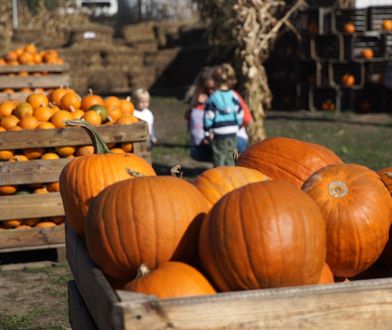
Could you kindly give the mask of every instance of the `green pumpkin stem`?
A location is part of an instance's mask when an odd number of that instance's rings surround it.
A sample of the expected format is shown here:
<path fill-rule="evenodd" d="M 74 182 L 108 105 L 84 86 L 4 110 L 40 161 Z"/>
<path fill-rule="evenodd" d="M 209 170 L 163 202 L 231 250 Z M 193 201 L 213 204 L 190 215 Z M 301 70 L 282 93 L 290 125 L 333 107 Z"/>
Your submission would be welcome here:
<path fill-rule="evenodd" d="M 181 171 L 181 166 L 179 165 L 175 165 L 177 166 L 172 167 L 170 170 L 171 175 L 175 177 L 177 177 L 178 174 L 181 179 L 183 176 L 183 171 Z"/>
<path fill-rule="evenodd" d="M 85 121 L 80 119 L 76 119 L 78 120 L 68 120 L 64 122 L 68 126 L 80 126 L 86 130 L 90 137 L 93 145 L 94 147 L 94 154 L 104 154 L 111 153 L 111 152 L 107 145 L 104 141 L 102 137 L 101 137 L 93 126 Z"/>
<path fill-rule="evenodd" d="M 126 172 L 130 175 L 134 177 L 143 177 L 146 176 L 142 173 L 141 173 L 129 168 L 126 168 Z"/>

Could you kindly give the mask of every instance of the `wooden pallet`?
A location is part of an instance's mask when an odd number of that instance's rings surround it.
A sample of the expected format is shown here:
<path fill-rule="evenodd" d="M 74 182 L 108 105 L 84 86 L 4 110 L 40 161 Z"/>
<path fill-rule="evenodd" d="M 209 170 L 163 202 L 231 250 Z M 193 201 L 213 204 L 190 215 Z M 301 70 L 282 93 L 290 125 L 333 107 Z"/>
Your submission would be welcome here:
<path fill-rule="evenodd" d="M 41 64 L 37 65 L 20 65 L 16 66 L 10 65 L 6 65 L 0 66 L 0 90 L 3 90 L 7 88 L 17 89 L 26 88 L 46 88 L 44 89 L 56 88 L 69 85 L 70 81 L 69 69 L 70 69 L 68 64 L 64 64 L 60 65 L 56 64 Z M 29 93 L 17 92 L 9 94 L 9 93 L 0 92 L 0 102 L 7 100 L 13 100 L 24 101 Z M 36 76 L 31 75 L 27 76 L 17 76 L 21 72 L 27 72 L 30 74 L 41 72 L 46 72 L 48 75 Z M 11 74 L 17 74 L 15 75 L 9 75 Z"/>
<path fill-rule="evenodd" d="M 331 285 L 320 285 L 223 293 L 212 296 L 206 296 L 160 300 L 152 296 L 118 290 L 113 290 L 100 270 L 95 265 L 88 254 L 83 239 L 75 234 L 70 228 L 66 228 L 66 254 L 74 279 L 69 285 L 69 298 L 70 322 L 74 330 L 91 329 L 177 329 L 377 329 L 390 329 L 392 322 L 392 278 L 372 280 L 364 280 L 347 283 L 338 283 Z"/>
<path fill-rule="evenodd" d="M 81 128 L 72 128 L 45 130 L 9 132 L 0 132 L 0 150 L 46 147 L 75 146 L 91 144 L 91 141 L 86 131 Z M 50 193 L 48 194 L 36 194 L 0 196 L 0 222 L 6 220 L 65 216 L 60 193 Z M 60 173 L 69 159 L 60 159 L 56 160 L 33 160 L 22 162 L 0 162 L 0 186 L 58 182 Z M 0 232 L 0 253 L 50 248 L 65 248 L 64 226 L 57 226 L 53 228 L 44 229 L 35 227 L 24 230 L 6 230 Z M 147 124 L 143 122 L 130 125 L 117 125 L 96 127 L 106 143 L 113 143 L 132 142 L 134 146 L 134 152 L 150 161 L 150 154 L 147 150 Z"/>

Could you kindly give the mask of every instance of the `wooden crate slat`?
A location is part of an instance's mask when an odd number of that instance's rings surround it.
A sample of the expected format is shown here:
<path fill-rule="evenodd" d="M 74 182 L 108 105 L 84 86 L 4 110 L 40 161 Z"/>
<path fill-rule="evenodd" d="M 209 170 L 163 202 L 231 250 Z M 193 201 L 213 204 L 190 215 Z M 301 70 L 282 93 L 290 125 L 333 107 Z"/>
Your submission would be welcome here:
<path fill-rule="evenodd" d="M 65 165 L 68 163 L 69 159 L 58 159 L 56 160 L 35 160 L 15 162 L 0 162 L 0 186 L 7 185 L 15 185 L 41 183 L 58 182 L 60 174 Z"/>
<path fill-rule="evenodd" d="M 35 65 L 4 65 L 0 66 L 0 74 L 11 73 L 18 73 L 23 71 L 31 73 L 40 72 L 60 72 L 58 73 L 69 71 L 70 67 L 69 64 L 39 64 Z"/>
<path fill-rule="evenodd" d="M 20 102 L 24 102 L 31 93 L 20 92 L 8 93 L 1 93 L 0 91 L 0 102 L 2 102 L 8 100 L 15 100 Z"/>
<path fill-rule="evenodd" d="M 57 193 L 37 194 L 16 195 L 8 196 L 0 196 L 0 220 L 35 218 L 40 218 L 65 215 L 60 193 L 56 192 Z"/>
<path fill-rule="evenodd" d="M 20 76 L 0 76 L 0 89 L 13 88 L 23 88 L 27 87 L 32 88 L 55 88 L 61 86 L 68 85 L 70 81 L 70 76 L 67 74 L 57 74 L 55 75 L 50 75 L 37 77 L 35 76 L 26 76 L 28 77 Z"/>
<path fill-rule="evenodd" d="M 38 228 L 34 227 L 30 229 L 22 230 L 5 230 L 0 233 L 0 253 L 24 250 L 28 247 L 28 250 L 34 249 L 34 247 L 39 248 L 56 248 L 60 246 L 64 245 L 65 240 L 64 233 L 64 225 L 60 225 L 50 228 Z"/>
<path fill-rule="evenodd" d="M 276 289 L 260 290 L 221 294 L 216 296 L 161 300 L 141 303 L 130 302 L 124 302 L 114 307 L 118 316 L 123 314 L 124 326 L 117 329 L 155 329 L 170 328 L 193 329 L 244 329 L 386 329 L 390 328 L 392 320 L 392 279 L 381 280 L 371 280 L 320 286 L 297 287 L 289 289 Z"/>
<path fill-rule="evenodd" d="M 74 233 L 71 229 L 66 226 L 66 253 L 68 262 L 80 293 L 84 301 L 95 321 L 99 329 L 113 329 L 112 310 L 115 304 L 120 301 L 118 297 L 112 289 L 101 271 L 97 268 L 88 255 L 84 241 Z"/>
<path fill-rule="evenodd" d="M 68 146 L 74 146 L 91 144 L 91 140 L 87 132 L 83 129 L 79 127 L 74 127 L 70 128 L 43 130 L 8 132 L 0 132 L 0 150 L 30 148 Z M 143 121 L 129 125 L 117 125 L 96 127 L 97 131 L 107 143 L 135 142 L 146 141 L 148 135 L 147 124 Z"/>
<path fill-rule="evenodd" d="M 94 330 L 98 329 L 93 320 L 82 298 L 74 281 L 68 281 L 68 295 L 69 317 L 71 326 L 73 330 Z"/>

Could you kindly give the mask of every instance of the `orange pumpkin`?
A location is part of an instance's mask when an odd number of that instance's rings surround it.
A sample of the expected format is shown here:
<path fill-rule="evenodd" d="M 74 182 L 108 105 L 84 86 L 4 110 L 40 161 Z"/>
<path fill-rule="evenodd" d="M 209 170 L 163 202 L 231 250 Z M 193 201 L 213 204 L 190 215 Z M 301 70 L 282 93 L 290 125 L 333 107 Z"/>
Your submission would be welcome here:
<path fill-rule="evenodd" d="M 129 143 L 125 142 L 126 143 L 122 143 L 121 146 L 121 147 L 125 152 L 130 153 L 133 151 L 133 143 Z"/>
<path fill-rule="evenodd" d="M 15 186 L 10 185 L 6 186 L 0 186 L 0 195 L 11 195 L 13 194 L 17 191 L 17 187 Z"/>
<path fill-rule="evenodd" d="M 114 183 L 99 193 L 91 203 L 86 223 L 85 240 L 90 256 L 108 277 L 121 280 L 132 279 L 136 275 L 138 267 L 144 262 L 150 269 L 154 269 L 162 263 L 169 261 L 193 261 L 196 256 L 198 231 L 200 222 L 207 210 L 206 201 L 199 191 L 191 184 L 181 179 L 175 177 L 155 176 L 148 176 L 129 179 Z M 123 202 L 123 207 L 115 209 L 108 206 L 121 198 Z M 120 254 L 125 257 L 120 259 L 115 256 Z M 107 212 L 110 208 L 111 217 Z M 127 237 L 126 245 L 123 238 Z M 124 154 L 128 156 L 133 156 L 133 154 Z M 105 244 L 102 243 L 105 236 Z"/>
<path fill-rule="evenodd" d="M 268 177 L 258 171 L 239 166 L 223 166 L 210 169 L 205 171 L 197 177 L 194 183 L 195 185 L 204 196 L 209 203 L 210 207 L 211 207 L 222 197 L 229 192 L 250 183 L 268 180 Z"/>
<path fill-rule="evenodd" d="M 107 107 L 107 112 L 110 122 L 115 122 L 122 116 L 122 112 L 120 108 L 118 107 L 109 107 L 108 109 Z"/>
<path fill-rule="evenodd" d="M 56 105 L 60 105 L 61 104 L 61 100 L 64 95 L 70 91 L 69 89 L 61 88 L 56 88 L 58 89 L 54 89 L 49 95 L 49 98 L 51 102 L 52 102 Z"/>
<path fill-rule="evenodd" d="M 383 23 L 383 30 L 388 31 L 392 31 L 392 20 L 384 20 Z"/>
<path fill-rule="evenodd" d="M 56 152 L 60 155 L 64 157 L 66 157 L 74 154 L 76 150 L 76 148 L 72 146 L 65 146 L 61 147 L 55 147 Z"/>
<path fill-rule="evenodd" d="M 87 95 L 82 98 L 81 105 L 81 109 L 83 109 L 85 111 L 89 110 L 92 106 L 97 105 L 104 105 L 104 102 L 101 96 L 95 95 L 91 93 L 92 94 Z"/>
<path fill-rule="evenodd" d="M 17 118 L 21 119 L 27 116 L 29 116 L 33 115 L 33 108 L 30 104 L 26 102 L 22 102 L 17 105 L 13 113 Z"/>
<path fill-rule="evenodd" d="M 0 117 L 3 117 L 10 116 L 15 108 L 16 108 L 17 103 L 14 101 L 3 101 L 0 105 Z"/>
<path fill-rule="evenodd" d="M 119 148 L 113 148 L 109 150 L 113 153 L 122 154 L 126 152 L 122 149 L 120 148 Z"/>
<path fill-rule="evenodd" d="M 41 157 L 42 160 L 55 160 L 60 158 L 57 153 L 49 152 L 44 154 Z"/>
<path fill-rule="evenodd" d="M 37 159 L 41 157 L 44 154 L 45 150 L 44 148 L 29 148 L 27 149 L 23 149 L 22 151 L 25 156 L 30 160 L 33 159 Z"/>
<path fill-rule="evenodd" d="M 60 187 L 59 182 L 52 182 L 54 183 L 49 183 L 47 184 L 47 188 L 49 192 L 58 192 L 60 191 Z"/>
<path fill-rule="evenodd" d="M 53 114 L 53 112 L 51 108 L 47 106 L 40 106 L 36 108 L 35 108 L 33 112 L 33 115 L 41 122 L 45 122 L 49 121 L 49 120 Z"/>
<path fill-rule="evenodd" d="M 1 223 L 4 228 L 6 228 L 10 229 L 15 228 L 21 225 L 22 223 L 22 221 L 20 220 L 5 220 L 7 221 L 2 221 Z"/>
<path fill-rule="evenodd" d="M 9 130 L 13 127 L 17 126 L 20 120 L 15 116 L 13 115 L 9 115 L 11 116 L 8 116 L 1 118 L 1 125 L 4 129 Z"/>
<path fill-rule="evenodd" d="M 65 121 L 74 119 L 72 117 L 72 113 L 64 110 L 61 110 L 57 112 L 53 114 L 54 115 L 50 118 L 50 122 L 57 128 L 65 128 L 66 126 Z"/>
<path fill-rule="evenodd" d="M 137 121 L 139 120 L 135 117 L 131 115 L 122 115 L 121 117 L 117 119 L 116 123 L 120 125 L 126 125 L 139 122 Z"/>
<path fill-rule="evenodd" d="M 182 262 L 167 262 L 160 265 L 155 270 L 151 271 L 145 265 L 141 265 L 138 271 L 137 278 L 125 285 L 124 290 L 133 291 L 150 295 L 154 295 L 161 299 L 192 296 L 216 294 L 214 289 L 204 276 L 196 269 Z"/>
<path fill-rule="evenodd" d="M 33 93 L 28 96 L 27 101 L 33 108 L 34 109 L 40 107 L 47 107 L 49 103 L 49 101 L 46 95 L 42 93 Z"/>
<path fill-rule="evenodd" d="M 44 122 L 40 124 L 37 128 L 38 129 L 52 129 L 56 128 L 52 123 L 48 122 Z"/>
<path fill-rule="evenodd" d="M 41 220 L 38 218 L 31 218 L 29 219 L 25 219 L 23 220 L 23 224 L 27 225 L 28 226 L 34 226 Z"/>
<path fill-rule="evenodd" d="M 104 99 L 104 106 L 107 108 L 116 107 L 121 109 L 121 102 L 119 98 L 114 96 L 110 96 Z"/>
<path fill-rule="evenodd" d="M 102 118 L 100 114 L 93 110 L 90 110 L 86 112 L 82 118 L 87 122 L 92 125 L 97 126 L 101 125 L 102 121 Z"/>
<path fill-rule="evenodd" d="M 127 99 L 124 99 L 120 100 L 120 108 L 123 115 L 133 115 L 135 109 L 133 104 Z"/>
<path fill-rule="evenodd" d="M 13 156 L 14 155 L 14 151 L 12 150 L 0 150 L 0 161 L 5 161 L 10 160 Z"/>
<path fill-rule="evenodd" d="M 77 157 L 65 166 L 60 176 L 60 190 L 66 215 L 73 230 L 80 235 L 84 235 L 84 222 L 87 215 L 88 207 L 90 202 L 99 192 L 112 183 L 129 178 L 134 176 L 128 173 L 130 169 L 145 175 L 156 175 L 151 166 L 142 158 L 133 154 L 111 154 L 105 143 L 92 126 L 85 122 L 80 120 L 76 120 L 68 123 L 71 125 L 81 126 L 89 130 L 93 145 L 96 154 L 84 157 Z M 104 180 L 95 180 L 98 172 Z"/>
<path fill-rule="evenodd" d="M 81 105 L 81 99 L 79 95 L 74 92 L 68 92 L 64 94 L 64 95 L 61 99 L 60 104 L 62 108 L 70 111 L 72 108 L 75 109 L 79 109 Z"/>
<path fill-rule="evenodd" d="M 94 147 L 91 145 L 87 145 L 85 146 L 81 146 L 77 148 L 76 153 L 77 156 L 84 156 L 93 155 L 94 153 Z"/>
<path fill-rule="evenodd" d="M 49 228 L 56 227 L 56 224 L 54 222 L 48 221 L 42 221 L 44 222 L 39 222 L 39 223 L 35 225 L 35 227 L 40 228 Z"/>
<path fill-rule="evenodd" d="M 215 204 L 202 223 L 199 238 L 199 254 L 203 267 L 211 279 L 221 291 L 227 291 L 283 287 L 318 283 L 325 262 L 326 250 L 326 243 L 325 222 L 319 209 L 316 204 L 309 196 L 293 185 L 287 182 L 279 180 L 271 180 L 262 182 L 252 183 L 232 191 L 224 196 L 219 202 Z"/>
<path fill-rule="evenodd" d="M 352 33 L 356 32 L 356 28 L 354 24 L 352 23 L 346 23 L 344 26 L 344 32 L 348 34 L 354 34 Z"/>
<path fill-rule="evenodd" d="M 39 122 L 37 118 L 33 116 L 25 116 L 20 120 L 19 125 L 22 128 L 26 130 L 34 130 L 39 126 Z"/>
<path fill-rule="evenodd" d="M 355 83 L 355 76 L 351 74 L 344 74 L 341 79 L 342 85 L 348 87 L 352 87 Z"/>
<path fill-rule="evenodd" d="M 303 188 L 315 201 L 321 210 L 327 225 L 327 256 L 326 260 L 334 275 L 340 277 L 349 277 L 357 275 L 372 265 L 380 255 L 387 243 L 389 230 L 392 220 L 392 200 L 390 194 L 381 181 L 377 173 L 363 166 L 352 164 L 339 164 L 325 167 L 316 172 L 304 183 Z"/>
<path fill-rule="evenodd" d="M 366 48 L 362 50 L 361 54 L 363 58 L 368 59 L 372 59 L 374 57 L 374 53 L 372 49 L 368 48 Z"/>
<path fill-rule="evenodd" d="M 279 137 L 272 137 L 264 140 L 249 147 L 245 152 L 241 154 L 236 165 L 255 169 L 273 179 L 281 179 L 289 181 L 298 187 L 301 187 L 304 181 L 317 170 L 331 164 L 339 164 L 343 161 L 332 151 L 320 145 L 289 138 Z"/>

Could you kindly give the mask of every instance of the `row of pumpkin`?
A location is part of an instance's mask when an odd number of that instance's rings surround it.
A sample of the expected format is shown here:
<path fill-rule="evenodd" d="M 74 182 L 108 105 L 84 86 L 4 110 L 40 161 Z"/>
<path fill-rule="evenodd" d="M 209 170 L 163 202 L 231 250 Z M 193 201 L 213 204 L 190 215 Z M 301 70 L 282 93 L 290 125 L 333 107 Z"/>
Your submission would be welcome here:
<path fill-rule="evenodd" d="M 239 157 L 236 166 L 218 167 L 203 172 L 193 184 L 180 178 L 167 176 L 156 176 L 152 167 L 135 154 L 113 154 L 103 147 L 102 140 L 90 125 L 78 120 L 74 123 L 93 131 L 95 138 L 94 145 L 99 144 L 103 148 L 97 154 L 72 160 L 64 169 L 60 177 L 60 190 L 68 224 L 77 234 L 83 236 L 90 256 L 107 277 L 113 287 L 156 295 L 161 298 L 210 294 L 218 292 L 282 287 L 334 282 L 334 277 L 350 278 L 366 270 L 378 260 L 383 252 L 386 256 L 390 248 L 388 241 L 392 218 L 392 195 L 382 180 L 389 178 L 388 174 L 382 177 L 366 167 L 354 164 L 346 164 L 332 151 L 322 146 L 293 139 L 278 137 L 267 139 L 252 146 Z M 384 257 L 384 261 L 391 263 L 392 259 Z"/>

